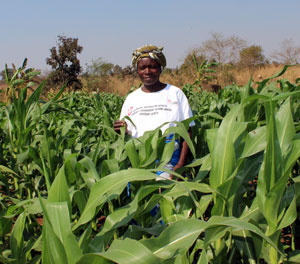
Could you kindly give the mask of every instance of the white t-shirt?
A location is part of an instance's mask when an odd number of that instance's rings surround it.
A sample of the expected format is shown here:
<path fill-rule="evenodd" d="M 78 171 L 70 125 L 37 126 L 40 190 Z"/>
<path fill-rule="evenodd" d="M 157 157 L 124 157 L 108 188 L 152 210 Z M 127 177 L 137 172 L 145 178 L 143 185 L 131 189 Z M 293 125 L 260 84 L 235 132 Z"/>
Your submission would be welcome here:
<path fill-rule="evenodd" d="M 136 127 L 135 127 L 127 120 L 128 129 L 133 137 L 140 137 L 147 131 L 155 129 L 166 122 L 178 121 L 182 121 L 188 118 L 192 117 L 192 112 L 188 103 L 188 101 L 185 95 L 180 88 L 168 84 L 165 88 L 157 92 L 147 93 L 140 88 L 128 95 L 122 107 L 120 118 L 121 119 L 126 116 L 130 117 Z M 173 123 L 169 123 L 161 128 L 163 133 L 168 127 L 175 126 L 175 124 Z"/>

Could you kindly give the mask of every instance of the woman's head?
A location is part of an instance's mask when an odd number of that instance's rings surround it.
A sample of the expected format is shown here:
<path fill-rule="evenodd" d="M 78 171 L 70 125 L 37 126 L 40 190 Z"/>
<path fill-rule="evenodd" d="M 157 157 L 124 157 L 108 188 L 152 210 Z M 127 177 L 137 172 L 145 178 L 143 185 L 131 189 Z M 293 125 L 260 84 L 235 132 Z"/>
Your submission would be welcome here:
<path fill-rule="evenodd" d="M 138 63 L 140 59 L 145 58 L 150 58 L 157 62 L 161 67 L 161 72 L 166 66 L 166 59 L 162 51 L 163 49 L 163 47 L 159 47 L 152 45 L 145 45 L 135 50 L 132 55 L 132 65 L 136 70 L 138 67 Z"/>
<path fill-rule="evenodd" d="M 142 57 L 144 58 L 140 58 L 137 64 L 137 72 L 139 77 L 143 83 L 143 85 L 149 87 L 156 88 L 160 87 L 160 81 L 161 67 L 159 63 L 155 60 L 149 57 Z"/>

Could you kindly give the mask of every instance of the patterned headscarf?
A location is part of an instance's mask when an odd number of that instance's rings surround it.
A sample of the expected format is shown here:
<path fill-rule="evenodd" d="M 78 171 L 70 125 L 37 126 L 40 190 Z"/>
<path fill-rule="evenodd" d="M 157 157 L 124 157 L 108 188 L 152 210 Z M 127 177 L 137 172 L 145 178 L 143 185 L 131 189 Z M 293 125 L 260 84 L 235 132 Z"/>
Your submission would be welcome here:
<path fill-rule="evenodd" d="M 137 69 L 138 61 L 142 58 L 149 57 L 157 62 L 161 66 L 161 70 L 163 70 L 166 66 L 166 59 L 162 51 L 163 50 L 163 46 L 159 47 L 152 45 L 145 45 L 135 50 L 132 55 L 132 66 L 136 69 Z"/>

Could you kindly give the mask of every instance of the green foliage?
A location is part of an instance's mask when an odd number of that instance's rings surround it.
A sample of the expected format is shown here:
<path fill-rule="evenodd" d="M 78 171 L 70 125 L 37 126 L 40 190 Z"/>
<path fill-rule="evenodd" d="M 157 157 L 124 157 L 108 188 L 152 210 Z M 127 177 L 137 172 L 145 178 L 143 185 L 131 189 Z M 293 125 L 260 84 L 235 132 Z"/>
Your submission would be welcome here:
<path fill-rule="evenodd" d="M 13 69 L 9 69 L 5 64 L 4 77 L 7 86 L 6 95 L 7 95 L 10 102 L 12 102 L 14 98 L 16 98 L 20 96 L 21 90 L 27 91 L 27 89 L 29 89 L 33 90 L 36 85 L 36 83 L 33 78 L 37 76 L 41 73 L 33 68 L 26 69 L 27 63 L 28 61 L 26 57 L 23 62 L 22 66 L 17 69 L 13 63 Z"/>
<path fill-rule="evenodd" d="M 76 56 L 81 53 L 84 48 L 78 44 L 78 38 L 68 38 L 65 36 L 58 36 L 58 43 L 57 47 L 52 47 L 50 50 L 50 57 L 46 59 L 47 64 L 50 65 L 53 71 L 50 75 L 48 82 L 49 82 L 49 85 L 53 85 L 55 86 L 65 84 L 69 87 L 71 87 L 75 90 L 80 89 L 82 85 L 78 77 L 81 71 L 80 61 Z"/>
<path fill-rule="evenodd" d="M 86 74 L 90 76 L 96 76 L 101 77 L 106 76 L 112 74 L 114 67 L 114 65 L 105 61 L 101 58 L 97 58 L 99 59 L 93 60 L 88 66 L 87 64 Z"/>
<path fill-rule="evenodd" d="M 241 50 L 240 53 L 240 60 L 239 62 L 240 66 L 245 67 L 253 67 L 259 65 L 263 65 L 265 62 L 265 57 L 263 54 L 263 50 L 261 46 L 253 45 L 251 46 L 250 46 Z"/>
<path fill-rule="evenodd" d="M 2 70 L 0 73 L 0 76 L 2 80 L 5 80 L 5 75 L 8 74 L 6 75 L 10 78 L 12 78 L 12 77 L 14 73 L 14 69 L 12 68 L 7 68 L 6 70 Z"/>
<path fill-rule="evenodd" d="M 112 128 L 113 121 L 118 118 L 124 98 L 106 93 L 91 95 L 75 92 L 62 96 L 63 88 L 60 93 L 47 102 L 39 101 L 42 85 L 28 99 L 23 91 L 20 97 L 13 97 L 12 104 L 2 104 L 0 108 L 0 192 L 0 259 L 2 263 L 205 263 L 280 263 L 299 260 L 299 252 L 295 240 L 299 230 L 299 148 L 299 106 L 300 84 L 280 80 L 277 86 L 272 80 L 285 72 L 285 67 L 281 72 L 257 84 L 251 81 L 243 87 L 230 86 L 223 88 L 218 94 L 195 90 L 196 86 L 190 85 L 187 90 L 194 116 L 195 125 L 190 140 L 187 128 L 190 120 L 181 123 L 162 134 L 159 128 L 146 133 L 138 139 L 131 138 L 124 133 L 118 134 Z M 173 144 L 164 144 L 168 133 L 174 133 L 188 142 L 191 153 L 187 165 L 174 173 L 174 180 L 156 181 L 156 171 L 161 170 L 173 153 Z M 287 230 L 292 235 L 291 242 L 285 241 L 282 235 Z"/>
<path fill-rule="evenodd" d="M 132 67 L 128 66 L 124 68 L 120 67 L 119 65 L 115 65 L 104 60 L 100 56 L 100 58 L 91 61 L 91 63 L 86 65 L 87 67 L 85 72 L 82 76 L 85 81 L 85 86 L 89 92 L 110 92 L 111 84 L 112 86 L 110 76 L 114 76 L 122 80 L 126 76 L 135 76 L 136 74 Z"/>
<path fill-rule="evenodd" d="M 194 53 L 193 55 L 193 59 L 194 65 L 196 69 L 197 73 L 197 77 L 194 83 L 195 87 L 196 86 L 202 87 L 200 86 L 204 83 L 207 83 L 217 78 L 215 77 L 217 76 L 211 75 L 217 72 L 216 71 L 214 68 L 216 68 L 219 64 L 220 63 L 212 62 L 208 62 L 208 60 L 204 60 L 199 66 L 199 64 L 195 55 Z"/>
<path fill-rule="evenodd" d="M 180 72 L 185 75 L 190 77 L 197 78 L 197 68 L 195 68 L 195 59 L 198 65 L 200 65 L 206 60 L 204 56 L 200 55 L 197 55 L 195 51 L 188 53 L 184 59 L 184 61 L 181 65 L 179 69 Z"/>

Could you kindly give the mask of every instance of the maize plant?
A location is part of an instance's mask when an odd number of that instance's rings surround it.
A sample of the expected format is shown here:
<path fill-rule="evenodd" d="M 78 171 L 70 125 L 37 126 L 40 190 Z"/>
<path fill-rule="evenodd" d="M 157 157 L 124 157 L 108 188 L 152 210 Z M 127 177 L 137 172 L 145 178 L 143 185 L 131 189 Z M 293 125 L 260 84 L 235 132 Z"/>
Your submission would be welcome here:
<path fill-rule="evenodd" d="M 283 79 L 276 82 L 272 80 L 287 71 L 288 65 L 281 72 L 256 84 L 251 79 L 243 88 L 234 85 L 226 87 L 217 94 L 194 90 L 190 87 L 189 100 L 194 114 L 191 138 L 188 132 L 189 119 L 179 123 L 162 134 L 160 128 L 147 132 L 137 140 L 122 132 L 118 135 L 111 126 L 119 115 L 124 98 L 117 95 L 105 94 L 64 93 L 64 86 L 57 95 L 46 101 L 40 99 L 43 83 L 28 97 L 26 82 L 18 82 L 21 86 L 19 96 L 14 96 L 13 86 L 9 86 L 13 101 L 0 103 L 0 262 L 5 263 L 146 263 L 217 263 L 300 263 L 300 232 L 299 217 L 300 195 L 299 159 L 300 155 L 300 82 L 291 83 Z M 166 170 L 164 166 L 170 159 L 174 150 L 174 144 L 165 144 L 166 136 L 172 132 L 179 139 L 183 139 L 189 144 L 190 154 L 187 165 L 174 173 L 173 180 L 157 181 L 157 171 Z M 11 80 L 7 79 L 8 85 L 12 85 Z"/>

